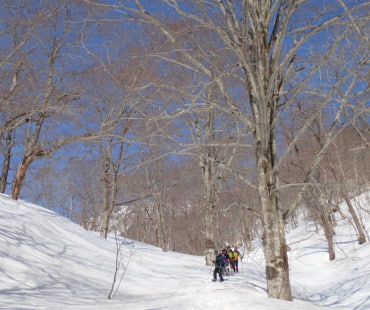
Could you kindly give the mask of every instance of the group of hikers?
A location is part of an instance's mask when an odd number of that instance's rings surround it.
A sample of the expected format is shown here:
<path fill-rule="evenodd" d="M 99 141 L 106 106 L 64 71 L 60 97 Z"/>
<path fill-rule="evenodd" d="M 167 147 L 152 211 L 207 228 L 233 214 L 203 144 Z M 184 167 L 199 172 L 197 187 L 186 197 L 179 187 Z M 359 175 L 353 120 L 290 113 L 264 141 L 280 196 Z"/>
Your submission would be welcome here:
<path fill-rule="evenodd" d="M 238 250 L 239 249 L 235 246 L 233 249 L 229 246 L 228 246 L 220 252 L 216 250 L 214 251 L 215 259 L 214 261 L 215 267 L 213 274 L 213 281 L 217 281 L 217 273 L 219 276 L 219 278 L 222 283 L 224 280 L 223 275 L 228 274 L 232 271 L 235 272 L 239 272 L 238 264 L 239 258 L 242 260 L 242 256 Z"/>

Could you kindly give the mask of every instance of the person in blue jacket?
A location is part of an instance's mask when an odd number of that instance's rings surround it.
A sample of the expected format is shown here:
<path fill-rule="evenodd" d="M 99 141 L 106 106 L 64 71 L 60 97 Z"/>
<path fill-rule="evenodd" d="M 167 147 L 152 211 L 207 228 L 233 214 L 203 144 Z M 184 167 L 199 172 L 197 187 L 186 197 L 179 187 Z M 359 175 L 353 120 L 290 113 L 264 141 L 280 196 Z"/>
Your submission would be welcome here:
<path fill-rule="evenodd" d="M 223 257 L 221 253 L 219 254 L 217 250 L 214 251 L 215 259 L 214 261 L 215 267 L 213 274 L 213 281 L 217 281 L 217 274 L 219 275 L 220 281 L 221 282 L 225 281 L 224 280 L 222 274 L 222 270 L 224 266 L 224 261 Z"/>

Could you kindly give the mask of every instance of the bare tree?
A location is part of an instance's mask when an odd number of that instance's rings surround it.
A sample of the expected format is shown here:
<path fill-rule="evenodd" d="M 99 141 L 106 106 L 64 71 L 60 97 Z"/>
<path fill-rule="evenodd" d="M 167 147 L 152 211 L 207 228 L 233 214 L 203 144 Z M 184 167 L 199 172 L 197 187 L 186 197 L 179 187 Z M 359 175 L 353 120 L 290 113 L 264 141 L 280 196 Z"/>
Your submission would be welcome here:
<path fill-rule="evenodd" d="M 32 53 L 32 49 L 28 46 L 36 27 L 45 17 L 42 11 L 38 14 L 27 16 L 24 13 L 24 6 L 15 6 L 13 1 L 3 1 L 0 6 L 1 13 L 0 18 L 2 23 L 1 30 L 1 37 L 4 43 L 2 46 L 2 55 L 0 63 L 0 68 L 1 80 L 0 87 L 1 91 L 0 106 L 1 119 L 0 120 L 0 132 L 2 143 L 1 147 L 3 160 L 0 180 L 0 191 L 5 192 L 8 182 L 8 177 L 11 164 L 12 153 L 12 149 L 15 144 L 15 130 L 17 127 L 25 124 L 25 112 L 28 108 L 22 107 L 16 99 L 16 93 L 22 83 L 22 71 L 27 58 Z"/>
<path fill-rule="evenodd" d="M 124 262 L 124 260 L 122 242 L 118 237 L 116 233 L 115 237 L 116 247 L 115 267 L 115 271 L 113 276 L 111 288 L 108 294 L 108 299 L 112 299 L 116 294 L 118 292 L 119 288 L 127 269 L 129 262 L 130 261 Z"/>
<path fill-rule="evenodd" d="M 64 146 L 80 139 L 90 139 L 95 135 L 89 130 L 82 130 L 72 134 L 73 117 L 82 112 L 78 105 L 82 92 L 75 83 L 75 78 L 81 74 L 81 69 L 71 68 L 68 63 L 68 59 L 76 52 L 75 47 L 78 41 L 78 30 L 81 25 L 78 21 L 79 17 L 71 15 L 72 2 L 58 1 L 49 2 L 47 6 L 41 6 L 36 2 L 25 2 L 21 4 L 8 1 L 1 2 L 4 7 L 3 16 L 7 16 L 12 23 L 8 30 L 13 34 L 8 56 L 2 60 L 1 66 L 7 68 L 11 64 L 13 77 L 1 102 L 4 121 L 1 127 L 1 134 L 8 133 L 7 137 L 13 140 L 7 144 L 7 154 L 4 158 L 3 181 L 4 182 L 11 157 L 9 153 L 11 145 L 16 145 L 18 150 L 22 149 L 23 155 L 19 161 L 14 157 L 13 166 L 17 165 L 11 190 L 11 196 L 15 199 L 19 198 L 21 189 L 29 167 L 33 163 L 39 159 L 48 157 Z M 66 133 L 67 126 L 71 126 L 71 131 Z"/>
<path fill-rule="evenodd" d="M 191 135 L 195 150 L 197 154 L 203 182 L 204 193 L 203 204 L 205 227 L 205 257 L 206 265 L 212 265 L 214 258 L 214 250 L 223 243 L 216 239 L 216 233 L 215 228 L 217 227 L 215 219 L 216 211 L 220 200 L 220 196 L 225 173 L 230 167 L 238 145 L 236 141 L 238 135 L 228 128 L 226 119 L 221 117 L 213 107 L 216 100 L 214 93 L 211 89 L 205 96 L 205 101 L 200 108 L 194 108 L 193 116 L 188 119 L 188 128 Z M 236 125 L 234 129 L 239 128 Z M 193 105 L 197 104 L 194 101 Z"/>
<path fill-rule="evenodd" d="M 130 156 L 126 153 L 131 144 L 135 144 L 135 139 L 127 137 L 130 135 L 133 136 L 133 128 L 140 111 L 142 101 L 137 94 L 137 88 L 142 81 L 139 74 L 130 70 L 130 66 L 117 66 L 113 64 L 104 64 L 101 60 L 98 65 L 92 72 L 89 82 L 97 86 L 96 88 L 90 90 L 89 94 L 93 101 L 93 108 L 90 112 L 97 118 L 101 133 L 96 142 L 98 143 L 98 151 L 101 180 L 103 191 L 103 199 L 101 209 L 99 230 L 101 237 L 106 238 L 109 232 L 112 214 L 117 206 L 119 195 L 124 196 L 121 192 L 122 188 L 120 184 L 126 173 L 125 168 L 133 165 L 130 162 Z"/>
<path fill-rule="evenodd" d="M 344 164 L 341 159 L 337 152 L 338 169 L 335 169 L 333 164 L 329 159 L 329 167 L 332 174 L 335 180 L 338 184 L 340 189 L 340 197 L 342 197 L 346 203 L 350 214 L 353 220 L 355 226 L 358 233 L 358 241 L 360 245 L 366 242 L 366 235 L 363 227 L 353 205 L 351 201 L 351 191 L 347 184 L 348 184 L 347 180 L 350 179 L 355 179 L 355 178 L 345 174 Z M 337 150 L 335 143 L 334 145 L 335 149 Z"/>

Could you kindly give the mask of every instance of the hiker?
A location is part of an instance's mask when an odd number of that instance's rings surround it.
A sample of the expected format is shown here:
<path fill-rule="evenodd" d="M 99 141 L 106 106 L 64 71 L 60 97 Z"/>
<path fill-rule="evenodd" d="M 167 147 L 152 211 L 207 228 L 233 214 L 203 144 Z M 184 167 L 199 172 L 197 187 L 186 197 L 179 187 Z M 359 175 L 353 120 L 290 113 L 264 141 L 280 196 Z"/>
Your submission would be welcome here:
<path fill-rule="evenodd" d="M 217 250 L 214 251 L 215 260 L 213 261 L 215 265 L 215 268 L 213 274 L 213 281 L 216 282 L 217 280 L 217 274 L 219 274 L 220 282 L 223 282 L 224 280 L 222 274 L 222 269 L 224 265 L 224 263 L 222 255 L 223 254 L 219 254 Z"/>
<path fill-rule="evenodd" d="M 230 268 L 229 259 L 226 249 L 223 249 L 221 254 L 223 259 L 224 265 L 222 269 L 222 271 L 223 275 L 227 275 L 229 276 L 231 272 Z"/>
<path fill-rule="evenodd" d="M 234 259 L 233 251 L 232 250 L 230 246 L 227 246 L 226 251 L 227 249 L 227 254 L 229 259 L 229 263 L 234 272 L 235 272 Z"/>
<path fill-rule="evenodd" d="M 235 245 L 233 253 L 233 259 L 234 271 L 238 272 L 238 264 L 239 256 L 242 261 L 242 257 L 239 251 L 238 250 L 238 249 Z"/>

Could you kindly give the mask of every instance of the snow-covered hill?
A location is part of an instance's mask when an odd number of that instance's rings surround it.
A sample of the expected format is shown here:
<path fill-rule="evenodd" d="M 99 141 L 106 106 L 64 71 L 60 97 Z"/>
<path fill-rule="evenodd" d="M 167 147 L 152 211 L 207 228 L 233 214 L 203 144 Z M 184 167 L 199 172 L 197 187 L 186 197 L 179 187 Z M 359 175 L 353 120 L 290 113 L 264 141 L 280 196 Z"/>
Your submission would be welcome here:
<path fill-rule="evenodd" d="M 15 201 L 1 195 L 0 203 L 0 309 L 23 310 L 39 309 L 50 310 L 114 310 L 129 309 L 152 310 L 156 309 L 189 310 L 233 307 L 242 309 L 259 310 L 353 309 L 360 310 L 370 309 L 370 244 L 358 245 L 354 233 L 353 227 L 344 220 L 340 221 L 337 229 L 336 240 L 337 261 L 329 263 L 324 236 L 316 233 L 313 224 L 305 224 L 290 231 L 287 236 L 291 249 L 290 256 L 291 276 L 294 298 L 294 302 L 287 302 L 266 298 L 264 269 L 258 248 L 245 257 L 238 273 L 227 277 L 224 283 L 211 281 L 213 268 L 204 266 L 204 258 L 171 252 L 166 253 L 155 247 L 130 240 L 123 240 L 120 259 L 127 268 L 120 282 L 120 278 L 124 268 L 120 266 L 118 278 L 119 288 L 113 299 L 106 298 L 111 290 L 117 253 L 115 239 L 104 240 L 94 233 L 86 231 L 68 220 L 46 209 L 21 201 Z"/>

